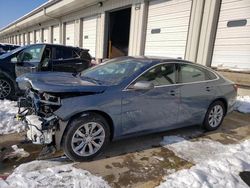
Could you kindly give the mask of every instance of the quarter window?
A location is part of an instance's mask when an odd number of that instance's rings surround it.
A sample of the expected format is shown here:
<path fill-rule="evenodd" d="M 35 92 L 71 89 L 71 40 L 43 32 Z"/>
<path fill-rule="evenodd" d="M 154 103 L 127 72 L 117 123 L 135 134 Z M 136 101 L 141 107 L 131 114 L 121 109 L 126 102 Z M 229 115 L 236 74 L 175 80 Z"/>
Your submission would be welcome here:
<path fill-rule="evenodd" d="M 185 83 L 196 82 L 210 80 L 215 79 L 216 77 L 213 73 L 200 67 L 195 66 L 186 64 L 182 64 L 181 66 L 180 64 L 179 75 L 179 83 Z"/>
<path fill-rule="evenodd" d="M 174 84 L 175 82 L 175 64 L 163 64 L 165 65 L 160 65 L 150 70 L 141 76 L 137 81 L 147 81 L 152 82 L 155 86 L 166 85 Z"/>

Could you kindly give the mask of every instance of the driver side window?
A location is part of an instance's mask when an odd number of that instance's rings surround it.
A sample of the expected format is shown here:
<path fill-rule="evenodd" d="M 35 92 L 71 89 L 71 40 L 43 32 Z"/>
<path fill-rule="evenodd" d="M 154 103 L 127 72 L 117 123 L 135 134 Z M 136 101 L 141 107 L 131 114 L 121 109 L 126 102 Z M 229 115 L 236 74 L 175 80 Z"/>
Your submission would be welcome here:
<path fill-rule="evenodd" d="M 159 65 L 153 68 L 147 72 L 142 75 L 142 76 L 138 78 L 136 82 L 139 81 L 146 81 L 150 82 L 154 84 L 154 86 L 169 85 L 174 84 L 176 83 L 176 79 L 175 72 L 176 74 L 175 68 L 175 64 L 171 63 L 166 63 L 168 64 Z"/>
<path fill-rule="evenodd" d="M 26 49 L 24 49 L 20 55 L 20 59 L 19 60 L 23 62 L 40 62 L 42 57 L 43 47 L 43 45 L 34 45 L 36 46 L 32 46 Z"/>

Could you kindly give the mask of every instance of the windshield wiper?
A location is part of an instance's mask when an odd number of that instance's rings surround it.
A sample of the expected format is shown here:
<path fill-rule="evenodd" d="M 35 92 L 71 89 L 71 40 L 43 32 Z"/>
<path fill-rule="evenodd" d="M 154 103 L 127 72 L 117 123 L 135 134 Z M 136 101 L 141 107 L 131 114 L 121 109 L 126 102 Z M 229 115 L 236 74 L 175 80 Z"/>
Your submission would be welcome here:
<path fill-rule="evenodd" d="M 93 82 L 94 83 L 101 85 L 102 85 L 103 82 L 99 80 L 89 77 L 85 76 L 81 76 L 81 78 L 86 79 Z"/>

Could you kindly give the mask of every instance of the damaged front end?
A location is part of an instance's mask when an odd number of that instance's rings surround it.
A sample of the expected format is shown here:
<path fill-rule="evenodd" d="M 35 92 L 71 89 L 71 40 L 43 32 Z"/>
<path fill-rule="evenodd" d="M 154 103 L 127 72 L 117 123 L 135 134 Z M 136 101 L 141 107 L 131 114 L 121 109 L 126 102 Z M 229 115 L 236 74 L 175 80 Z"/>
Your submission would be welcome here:
<path fill-rule="evenodd" d="M 60 108 L 61 104 L 60 97 L 53 96 L 47 93 L 40 93 L 32 90 L 28 90 L 25 97 L 19 98 L 18 103 L 19 110 L 16 116 L 18 120 L 23 122 L 28 129 L 27 134 L 27 138 L 35 144 L 53 144 L 54 140 L 55 131 L 59 129 L 59 121 L 57 117 L 52 113 Z"/>

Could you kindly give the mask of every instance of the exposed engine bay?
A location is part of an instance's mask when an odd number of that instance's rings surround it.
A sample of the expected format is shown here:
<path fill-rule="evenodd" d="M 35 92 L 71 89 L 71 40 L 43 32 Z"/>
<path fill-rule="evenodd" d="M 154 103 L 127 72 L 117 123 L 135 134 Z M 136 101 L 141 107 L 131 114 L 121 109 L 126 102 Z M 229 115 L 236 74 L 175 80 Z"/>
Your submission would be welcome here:
<path fill-rule="evenodd" d="M 28 90 L 25 97 L 19 98 L 18 103 L 19 110 L 17 115 L 17 119 L 23 122 L 28 129 L 27 134 L 27 138 L 35 144 L 51 144 L 53 141 L 53 137 L 56 131 L 59 127 L 58 118 L 52 113 L 60 107 L 61 103 L 60 98 L 46 93 L 39 93 L 35 91 Z"/>

